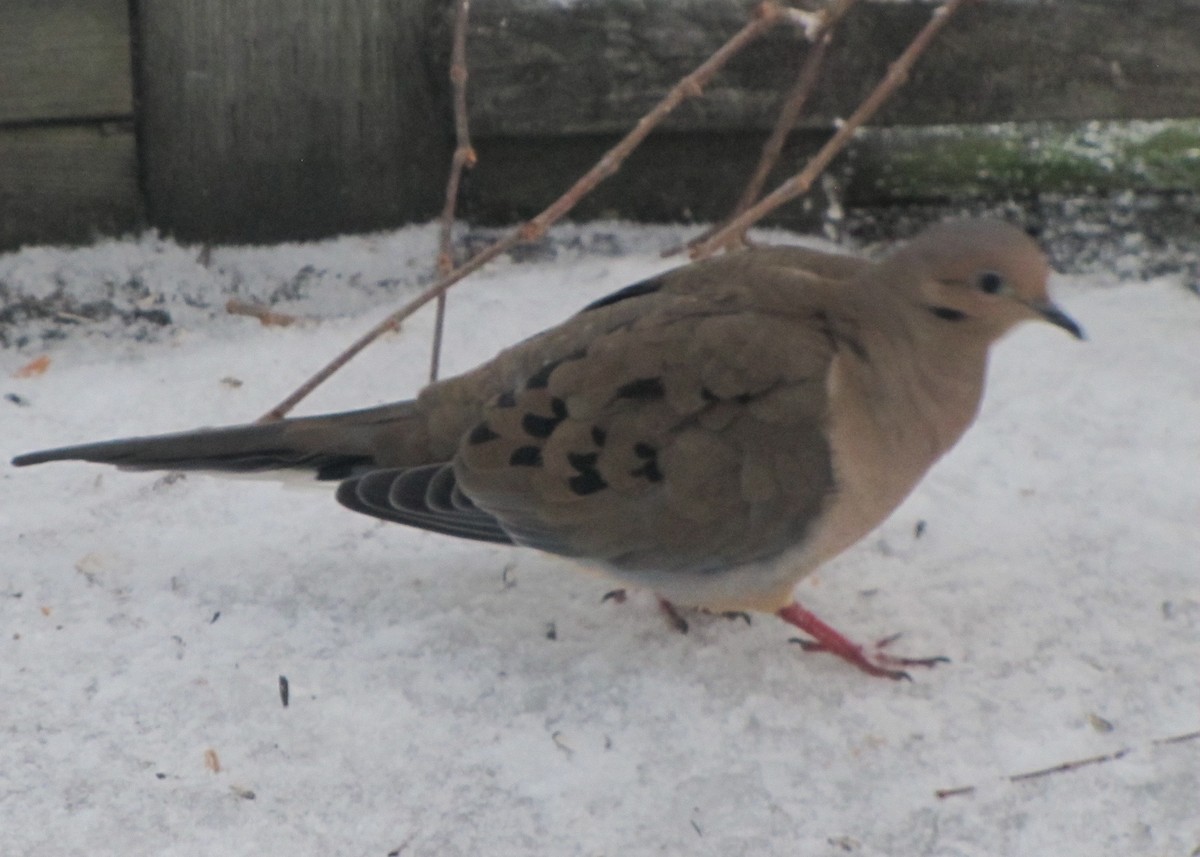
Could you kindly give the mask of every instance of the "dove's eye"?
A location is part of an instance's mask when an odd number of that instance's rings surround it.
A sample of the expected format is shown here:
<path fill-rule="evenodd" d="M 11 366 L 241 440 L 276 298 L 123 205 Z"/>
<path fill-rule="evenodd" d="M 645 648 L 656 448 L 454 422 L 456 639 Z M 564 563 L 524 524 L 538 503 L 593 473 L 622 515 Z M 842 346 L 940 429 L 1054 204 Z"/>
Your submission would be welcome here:
<path fill-rule="evenodd" d="M 985 293 L 990 294 L 997 294 L 1006 288 L 1007 284 L 1005 279 L 1002 275 L 995 271 L 987 270 L 978 274 L 976 281 L 978 288 Z"/>

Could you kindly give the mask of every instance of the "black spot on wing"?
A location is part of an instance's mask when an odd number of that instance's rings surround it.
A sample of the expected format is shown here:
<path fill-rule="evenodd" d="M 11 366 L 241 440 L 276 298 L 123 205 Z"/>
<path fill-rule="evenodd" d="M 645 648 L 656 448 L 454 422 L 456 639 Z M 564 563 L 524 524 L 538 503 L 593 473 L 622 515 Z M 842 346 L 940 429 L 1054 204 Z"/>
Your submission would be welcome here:
<path fill-rule="evenodd" d="M 661 277 L 655 277 L 623 288 L 600 299 L 586 306 L 580 313 L 584 313 L 621 302 L 630 299 L 655 293 L 661 289 L 663 282 Z"/>
<path fill-rule="evenodd" d="M 550 375 L 559 364 L 559 361 L 551 361 L 545 365 L 526 380 L 525 385 L 525 389 L 542 389 L 548 386 Z"/>
<path fill-rule="evenodd" d="M 616 392 L 615 398 L 624 398 L 636 400 L 655 400 L 662 399 L 665 395 L 665 390 L 661 378 L 655 377 L 637 379 L 621 386 Z"/>
<path fill-rule="evenodd" d="M 607 432 L 602 428 L 594 425 L 591 430 L 591 434 L 593 442 L 597 447 L 603 447 L 607 439 Z"/>
<path fill-rule="evenodd" d="M 598 459 L 598 453 L 567 453 L 568 463 L 576 470 L 581 472 L 594 469 Z"/>
<path fill-rule="evenodd" d="M 496 407 L 505 408 L 515 407 L 516 403 L 515 393 L 512 391 L 507 391 L 497 396 L 494 403 Z"/>
<path fill-rule="evenodd" d="M 526 380 L 524 388 L 533 390 L 547 388 L 550 376 L 556 368 L 565 362 L 581 359 L 587 352 L 579 350 L 560 359 L 550 361 Z"/>
<path fill-rule="evenodd" d="M 568 463 L 579 473 L 568 480 L 568 484 L 572 492 L 580 496 L 585 496 L 603 490 L 608 484 L 601 476 L 596 467 L 599 453 L 569 453 L 567 457 Z"/>
<path fill-rule="evenodd" d="M 540 447 L 534 446 L 524 446 L 516 449 L 512 454 L 509 461 L 510 466 L 516 466 L 539 467 L 543 465 L 542 453 Z"/>
<path fill-rule="evenodd" d="M 652 483 L 658 483 L 664 480 L 664 475 L 659 467 L 656 459 L 651 459 L 640 467 L 630 471 L 630 475 L 643 478 Z"/>
<path fill-rule="evenodd" d="M 527 412 L 522 419 L 522 427 L 526 433 L 535 438 L 548 438 L 557 426 L 567 415 L 567 409 L 564 401 L 555 397 L 551 402 L 552 416 L 543 416 Z"/>
<path fill-rule="evenodd" d="M 952 308 L 939 306 L 925 306 L 926 309 L 937 318 L 948 321 L 959 321 L 967 318 L 966 314 L 958 310 Z"/>
<path fill-rule="evenodd" d="M 644 478 L 648 481 L 654 483 L 662 482 L 664 475 L 658 465 L 657 458 L 658 449 L 649 444 L 640 442 L 634 445 L 633 451 L 638 458 L 643 459 L 644 463 L 630 472 L 632 476 Z"/>
<path fill-rule="evenodd" d="M 594 470 L 589 470 L 568 479 L 568 484 L 573 493 L 580 496 L 586 496 L 602 490 L 608 487 L 608 483 L 604 481 L 598 472 Z"/>
<path fill-rule="evenodd" d="M 530 436 L 536 438 L 548 438 L 560 421 L 552 417 L 545 417 L 533 414 L 526 414 L 522 420 L 522 429 Z"/>
<path fill-rule="evenodd" d="M 499 434 L 490 428 L 486 422 L 480 422 L 469 434 L 467 440 L 470 445 L 477 445 L 491 441 L 500 438 Z"/>

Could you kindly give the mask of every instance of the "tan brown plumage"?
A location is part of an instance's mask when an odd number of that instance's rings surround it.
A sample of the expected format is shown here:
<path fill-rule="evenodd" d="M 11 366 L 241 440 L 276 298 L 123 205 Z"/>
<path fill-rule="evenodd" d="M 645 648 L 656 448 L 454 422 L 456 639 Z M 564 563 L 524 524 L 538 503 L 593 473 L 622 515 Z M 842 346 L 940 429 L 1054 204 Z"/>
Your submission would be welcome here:
<path fill-rule="evenodd" d="M 676 269 L 600 300 L 562 324 L 519 343 L 471 372 L 429 386 L 413 401 L 343 414 L 70 447 L 19 456 L 16 465 L 75 458 L 135 469 L 195 469 L 234 472 L 303 468 L 339 482 L 338 500 L 357 511 L 439 532 L 539 548 L 606 569 L 621 581 L 649 587 L 671 602 L 710 609 L 773 611 L 817 636 L 819 645 L 874 673 L 900 677 L 903 659 L 867 655 L 792 602 L 794 583 L 876 527 L 973 421 L 981 399 L 989 345 L 1022 319 L 1045 319 L 1081 337 L 1080 329 L 1046 297 L 1047 261 L 1032 240 L 1013 227 L 993 222 L 957 222 L 932 228 L 879 263 L 796 248 L 754 248 Z"/>

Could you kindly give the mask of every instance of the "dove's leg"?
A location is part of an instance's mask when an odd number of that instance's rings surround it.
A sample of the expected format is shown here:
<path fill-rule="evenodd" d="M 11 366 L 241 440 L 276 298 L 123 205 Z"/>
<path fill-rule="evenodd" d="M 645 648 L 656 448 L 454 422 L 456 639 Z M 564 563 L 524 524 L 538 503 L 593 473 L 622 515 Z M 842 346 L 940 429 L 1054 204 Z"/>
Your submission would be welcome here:
<path fill-rule="evenodd" d="M 659 596 L 657 599 L 659 608 L 673 629 L 682 634 L 688 634 L 689 626 L 686 620 L 669 600 Z M 625 603 L 627 596 L 625 589 L 616 589 L 605 594 L 601 600 L 602 602 L 612 601 L 619 604 Z"/>
<path fill-rule="evenodd" d="M 680 633 L 686 634 L 689 630 L 689 624 L 674 604 L 664 597 L 657 596 L 658 605 L 660 610 L 667 619 L 672 628 Z M 623 604 L 627 598 L 626 589 L 617 589 L 608 592 L 602 597 L 601 602 L 613 601 L 614 603 Z M 740 611 L 720 613 L 725 619 L 743 619 L 747 625 L 751 624 L 750 614 Z"/>
<path fill-rule="evenodd" d="M 862 645 L 855 643 L 827 624 L 798 602 L 794 601 L 789 605 L 779 610 L 777 616 L 813 637 L 815 641 L 795 640 L 807 651 L 824 651 L 839 657 L 871 675 L 896 679 L 911 679 L 901 667 L 912 666 L 932 667 L 939 663 L 948 662 L 945 657 L 917 658 L 907 658 L 890 655 L 881 650 L 894 641 L 895 637 L 887 638 L 876 644 L 873 658 L 866 654 Z"/>

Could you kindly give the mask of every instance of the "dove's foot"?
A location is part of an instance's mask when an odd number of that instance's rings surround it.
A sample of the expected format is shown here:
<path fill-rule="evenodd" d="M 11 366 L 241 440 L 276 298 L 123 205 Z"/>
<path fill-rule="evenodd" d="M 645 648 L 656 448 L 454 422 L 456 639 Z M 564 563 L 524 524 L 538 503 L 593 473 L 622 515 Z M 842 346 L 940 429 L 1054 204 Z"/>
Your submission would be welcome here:
<path fill-rule="evenodd" d="M 671 627 L 679 633 L 686 634 L 689 630 L 689 624 L 675 605 L 665 598 L 659 596 L 657 600 L 660 612 L 666 617 Z M 617 589 L 607 592 L 601 599 L 602 603 L 610 601 L 622 605 L 627 599 L 626 589 Z M 728 611 L 717 614 L 728 620 L 744 620 L 747 625 L 751 625 L 751 618 L 749 614 L 743 611 Z"/>
<path fill-rule="evenodd" d="M 610 601 L 619 604 L 624 604 L 627 599 L 627 593 L 625 589 L 616 589 L 608 592 L 601 598 L 601 604 Z"/>
<path fill-rule="evenodd" d="M 665 598 L 659 597 L 658 600 L 659 609 L 667 619 L 672 628 L 682 634 L 687 634 L 689 630 L 689 625 L 687 621 L 673 604 Z"/>
<path fill-rule="evenodd" d="M 674 605 L 666 599 L 659 596 L 658 601 L 659 609 L 666 618 L 673 629 L 682 634 L 687 634 L 689 630 L 689 624 Z M 610 601 L 622 605 L 627 599 L 626 589 L 616 589 L 606 593 L 601 600 L 602 603 Z"/>
<path fill-rule="evenodd" d="M 818 652 L 827 652 L 841 658 L 870 675 L 898 680 L 912 680 L 903 667 L 931 667 L 950 661 L 946 657 L 910 658 L 895 656 L 883 651 L 900 636 L 894 635 L 877 642 L 871 655 L 866 654 L 862 645 L 855 643 L 827 624 L 796 601 L 776 612 L 778 616 L 811 636 L 814 640 L 794 639 L 805 651 Z"/>

